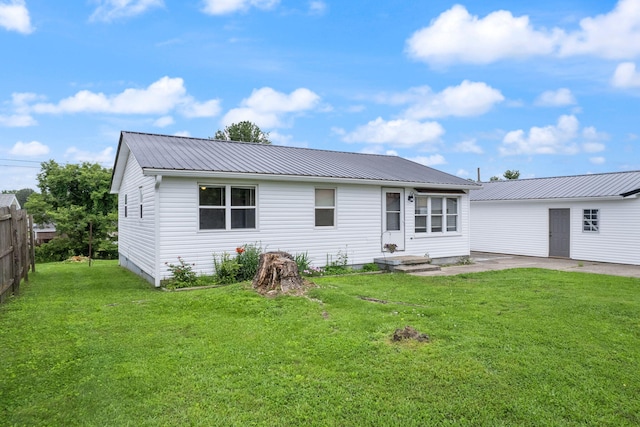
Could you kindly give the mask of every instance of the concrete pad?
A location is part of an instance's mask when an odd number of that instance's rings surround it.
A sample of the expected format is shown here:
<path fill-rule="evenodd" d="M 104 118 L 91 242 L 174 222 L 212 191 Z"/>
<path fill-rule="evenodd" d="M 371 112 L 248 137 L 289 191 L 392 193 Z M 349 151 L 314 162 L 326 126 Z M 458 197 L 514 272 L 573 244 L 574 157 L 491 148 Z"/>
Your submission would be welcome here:
<path fill-rule="evenodd" d="M 474 264 L 466 265 L 443 266 L 440 271 L 409 273 L 418 276 L 443 276 L 477 272 L 518 268 L 540 268 L 564 271 L 582 272 L 600 274 L 640 278 L 640 266 L 634 265 L 618 264 L 557 258 L 544 258 L 502 254 L 489 253 L 471 252 L 471 258 Z"/>

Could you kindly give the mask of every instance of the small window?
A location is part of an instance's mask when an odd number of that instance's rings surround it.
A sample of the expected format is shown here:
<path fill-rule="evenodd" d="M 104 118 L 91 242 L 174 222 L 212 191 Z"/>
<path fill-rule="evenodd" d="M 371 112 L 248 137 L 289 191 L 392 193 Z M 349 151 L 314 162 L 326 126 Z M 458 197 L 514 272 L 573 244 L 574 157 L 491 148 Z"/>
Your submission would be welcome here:
<path fill-rule="evenodd" d="M 223 185 L 217 186 L 205 186 L 199 186 L 199 204 L 200 230 L 252 229 L 256 229 L 256 187 L 247 187 Z"/>
<path fill-rule="evenodd" d="M 335 189 L 315 189 L 315 226 L 320 227 L 331 227 L 335 226 Z"/>
<path fill-rule="evenodd" d="M 200 229 L 226 229 L 225 191 L 225 187 L 211 187 L 201 186 L 199 193 L 200 215 Z"/>
<path fill-rule="evenodd" d="M 255 188 L 251 187 L 231 187 L 231 229 L 240 229 L 255 228 L 256 220 Z"/>
<path fill-rule="evenodd" d="M 583 232 L 599 232 L 599 209 L 583 209 Z"/>
<path fill-rule="evenodd" d="M 459 213 L 460 197 L 454 197 L 430 196 L 424 195 L 416 195 L 414 200 L 415 208 L 415 233 L 425 234 L 423 233 L 455 233 L 459 232 Z"/>
<path fill-rule="evenodd" d="M 443 198 L 431 198 L 431 232 L 443 232 Z"/>
<path fill-rule="evenodd" d="M 124 196 L 124 216 L 125 218 L 128 217 L 128 196 L 126 193 Z"/>
<path fill-rule="evenodd" d="M 140 219 L 144 218 L 143 217 L 143 191 L 142 187 L 139 187 L 139 211 Z"/>

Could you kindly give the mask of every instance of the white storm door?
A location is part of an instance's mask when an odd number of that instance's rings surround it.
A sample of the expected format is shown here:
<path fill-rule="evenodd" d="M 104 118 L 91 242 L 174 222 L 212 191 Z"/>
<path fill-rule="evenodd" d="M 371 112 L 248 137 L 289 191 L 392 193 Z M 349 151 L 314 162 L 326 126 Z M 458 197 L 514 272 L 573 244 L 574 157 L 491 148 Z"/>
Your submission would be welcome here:
<path fill-rule="evenodd" d="M 402 251 L 405 249 L 404 198 L 404 189 L 382 189 L 382 250 L 391 253 L 390 246 L 395 244 L 395 251 Z"/>

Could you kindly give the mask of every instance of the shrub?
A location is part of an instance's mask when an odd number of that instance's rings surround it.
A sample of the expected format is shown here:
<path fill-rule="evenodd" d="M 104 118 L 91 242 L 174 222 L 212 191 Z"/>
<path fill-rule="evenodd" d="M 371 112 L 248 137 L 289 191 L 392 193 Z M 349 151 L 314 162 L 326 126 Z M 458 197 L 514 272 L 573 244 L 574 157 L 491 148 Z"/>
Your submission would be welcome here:
<path fill-rule="evenodd" d="M 305 253 L 299 253 L 295 254 L 294 259 L 297 265 L 298 271 L 301 274 L 310 269 L 310 260 L 308 256 L 308 252 L 303 252 Z"/>
<path fill-rule="evenodd" d="M 75 254 L 72 246 L 72 242 L 67 238 L 61 237 L 57 237 L 49 242 L 36 247 L 35 248 L 35 260 L 39 263 L 64 261 Z"/>
<path fill-rule="evenodd" d="M 379 266 L 375 263 L 369 263 L 362 266 L 362 271 L 365 272 L 373 272 L 378 271 L 380 270 Z"/>
<path fill-rule="evenodd" d="M 236 282 L 240 266 L 236 258 L 232 258 L 230 254 L 224 251 L 219 260 L 215 253 L 213 256 L 213 261 L 215 270 L 214 277 L 219 284 L 230 284 Z"/>
<path fill-rule="evenodd" d="M 257 244 L 247 244 L 236 248 L 236 257 L 235 259 L 239 266 L 237 271 L 236 280 L 239 281 L 252 280 L 258 270 L 259 262 L 259 258 L 262 251 L 261 245 Z"/>
<path fill-rule="evenodd" d="M 348 256 L 346 252 L 338 251 L 335 260 L 329 255 L 327 255 L 327 263 L 323 270 L 325 274 L 331 275 L 335 275 L 348 273 L 352 271 L 347 265 L 348 261 Z"/>
<path fill-rule="evenodd" d="M 189 264 L 184 261 L 181 257 L 178 257 L 179 264 L 172 264 L 165 261 L 165 264 L 172 274 L 172 279 L 170 287 L 176 288 L 180 288 L 194 286 L 197 284 L 197 276 L 193 269 L 194 264 Z"/>

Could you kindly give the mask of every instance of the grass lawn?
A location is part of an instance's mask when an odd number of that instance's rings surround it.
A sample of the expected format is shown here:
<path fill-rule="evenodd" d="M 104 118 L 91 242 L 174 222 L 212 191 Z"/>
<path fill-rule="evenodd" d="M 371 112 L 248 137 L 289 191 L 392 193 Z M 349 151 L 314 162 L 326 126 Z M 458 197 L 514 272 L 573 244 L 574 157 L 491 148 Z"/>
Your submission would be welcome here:
<path fill-rule="evenodd" d="M 574 425 L 615 426 L 640 424 L 640 279 L 529 269 L 511 270 L 446 277 L 416 277 L 389 274 L 315 278 L 319 286 L 306 297 L 261 298 L 244 284 L 185 292 L 160 292 L 112 262 L 96 262 L 91 268 L 84 264 L 43 264 L 23 287 L 21 296 L 0 307 L 0 425 L 95 426 L 224 425 L 418 426 L 433 425 Z M 431 336 L 431 343 L 394 343 L 389 340 L 395 329 L 410 325 Z M 388 303 L 370 302 L 360 297 L 380 299 Z"/>

